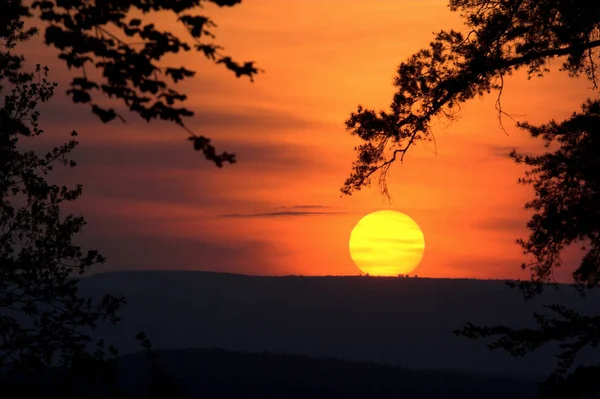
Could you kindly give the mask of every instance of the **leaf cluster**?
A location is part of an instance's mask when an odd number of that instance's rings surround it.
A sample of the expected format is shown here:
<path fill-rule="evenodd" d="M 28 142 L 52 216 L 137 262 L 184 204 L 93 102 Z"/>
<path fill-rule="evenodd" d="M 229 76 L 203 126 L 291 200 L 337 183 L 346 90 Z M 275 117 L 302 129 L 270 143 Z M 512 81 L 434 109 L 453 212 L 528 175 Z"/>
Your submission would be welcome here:
<path fill-rule="evenodd" d="M 409 148 L 416 143 L 434 139 L 431 129 L 432 120 L 437 117 L 450 120 L 456 117 L 462 103 L 495 90 L 502 92 L 504 77 L 524 68 L 530 77 L 542 75 L 548 71 L 548 64 L 553 58 L 564 57 L 562 69 L 575 76 L 584 74 L 596 85 L 596 65 L 600 43 L 600 10 L 594 3 L 583 0 L 562 1 L 550 0 L 450 0 L 450 8 L 464 17 L 466 32 L 451 30 L 438 32 L 428 47 L 417 52 L 399 65 L 394 82 L 396 89 L 389 110 L 376 111 L 359 105 L 346 121 L 346 126 L 351 135 L 358 136 L 364 143 L 356 147 L 357 157 L 353 164 L 351 173 L 340 190 L 347 196 L 369 184 L 374 173 L 380 172 L 379 182 L 383 192 L 387 192 L 386 173 L 396 160 L 402 161 Z M 499 96 L 497 106 L 500 117 L 502 112 Z"/>
<path fill-rule="evenodd" d="M 557 316 L 553 317 L 536 312 L 533 316 L 538 328 L 529 328 L 515 329 L 504 326 L 484 327 L 468 323 L 465 327 L 455 331 L 456 335 L 472 339 L 494 339 L 487 346 L 491 349 L 502 349 L 516 357 L 521 357 L 551 342 L 559 342 L 559 351 L 556 355 L 557 367 L 540 389 L 540 398 L 582 398 L 590 394 L 600 394 L 600 386 L 598 378 L 600 374 L 600 366 L 581 367 L 571 372 L 576 358 L 580 351 L 586 347 L 597 348 L 600 338 L 600 316 L 585 316 L 563 306 L 554 304 L 543 306 Z"/>
<path fill-rule="evenodd" d="M 44 24 L 43 32 L 46 44 L 59 50 L 59 58 L 65 62 L 68 68 L 78 72 L 72 79 L 67 93 L 75 103 L 88 105 L 93 113 L 106 123 L 118 118 L 124 121 L 123 116 L 101 99 L 113 98 L 147 121 L 158 119 L 173 122 L 182 127 L 190 134 L 194 149 L 203 153 L 204 157 L 220 167 L 225 163 L 235 163 L 235 155 L 227 153 L 218 153 L 208 138 L 195 134 L 186 127 L 185 120 L 195 114 L 183 104 L 188 96 L 177 88 L 177 84 L 195 76 L 197 72 L 187 66 L 165 65 L 168 56 L 182 52 L 196 52 L 215 63 L 223 65 L 238 77 L 246 76 L 252 80 L 259 71 L 253 62 L 239 62 L 223 52 L 223 48 L 214 42 L 214 21 L 200 11 L 207 2 L 223 7 L 237 5 L 242 0 L 130 0 L 116 1 L 94 0 L 35 0 L 25 7 L 22 0 L 10 0 L 0 6 L 0 15 L 5 15 L 22 23 L 25 16 L 35 17 Z M 162 30 L 146 19 L 150 12 L 160 12 L 173 15 L 188 33 L 188 37 L 182 37 L 169 31 Z M 132 17 L 141 13 L 143 18 Z"/>
<path fill-rule="evenodd" d="M 513 150 L 511 157 L 528 168 L 520 183 L 533 186 L 535 197 L 524 206 L 535 211 L 527 225 L 530 232 L 529 238 L 517 240 L 526 255 L 532 256 L 534 261 L 521 267 L 531 270 L 531 280 L 518 282 L 517 286 L 530 298 L 542 290 L 545 282 L 553 280 L 553 271 L 561 265 L 561 253 L 566 246 L 582 243 L 582 249 L 585 253 L 581 262 L 573 273 L 574 284 L 584 295 L 587 289 L 597 289 L 600 284 L 600 158 L 600 100 L 584 102 L 581 112 L 575 113 L 568 119 L 559 123 L 553 120 L 546 124 L 535 126 L 528 123 L 519 123 L 520 127 L 528 131 L 532 137 L 542 139 L 547 148 L 555 147 L 539 156 L 524 155 Z M 542 388 L 541 398 L 582 398 L 591 393 L 600 394 L 600 366 L 579 367 L 572 371 L 577 354 L 585 347 L 596 348 L 600 339 L 600 316 L 585 316 L 559 305 L 545 306 L 558 315 L 553 319 L 535 312 L 534 317 L 538 325 L 535 329 L 516 329 L 503 326 L 487 327 L 468 324 L 456 333 L 469 338 L 494 338 L 489 349 L 503 349 L 515 356 L 523 356 L 550 342 L 559 342 L 560 351 L 557 355 L 557 368 Z"/>
<path fill-rule="evenodd" d="M 14 75 L 4 74 L 4 96 L 0 111 L 3 119 L 0 128 L 0 374 L 11 373 L 40 377 L 49 369 L 77 371 L 90 362 L 103 363 L 106 355 L 116 356 L 116 350 L 98 341 L 96 354 L 88 354 L 89 345 L 93 344 L 89 331 L 102 321 L 114 323 L 119 319 L 116 312 L 124 302 L 124 298 L 107 295 L 97 302 L 79 295 L 76 277 L 104 259 L 96 250 L 85 250 L 73 242 L 73 236 L 80 232 L 86 223 L 82 217 L 69 214 L 65 216 L 60 210 L 64 204 L 77 200 L 83 192 L 80 184 L 73 188 L 51 183 L 46 179 L 56 166 L 75 167 L 75 162 L 68 156 L 78 143 L 74 139 L 42 155 L 21 148 L 24 134 L 35 137 L 43 133 L 38 124 L 37 105 L 51 98 L 55 85 L 47 80 L 47 70 L 38 66 L 33 74 L 13 69 Z M 17 59 L 7 47 L 0 55 L 0 64 L 9 69 L 14 65 L 3 61 Z"/>
<path fill-rule="evenodd" d="M 560 123 L 553 120 L 546 124 L 535 126 L 528 123 L 519 123 L 520 127 L 527 130 L 532 137 L 542 139 L 547 148 L 554 144 L 556 149 L 537 156 L 520 155 L 514 149 L 510 156 L 517 162 L 526 165 L 528 169 L 524 178 L 518 179 L 520 183 L 532 186 L 535 196 L 524 208 L 535 211 L 527 225 L 531 235 L 525 240 L 518 240 L 526 255 L 533 255 L 534 261 L 528 264 L 523 264 L 523 268 L 529 268 L 532 272 L 532 281 L 552 281 L 552 271 L 561 266 L 561 251 L 572 244 L 581 244 L 585 254 L 579 266 L 573 273 L 574 283 L 590 288 L 597 287 L 600 283 L 600 173 L 600 101 L 587 101 L 582 107 L 582 111 L 574 114 L 568 119 Z"/>

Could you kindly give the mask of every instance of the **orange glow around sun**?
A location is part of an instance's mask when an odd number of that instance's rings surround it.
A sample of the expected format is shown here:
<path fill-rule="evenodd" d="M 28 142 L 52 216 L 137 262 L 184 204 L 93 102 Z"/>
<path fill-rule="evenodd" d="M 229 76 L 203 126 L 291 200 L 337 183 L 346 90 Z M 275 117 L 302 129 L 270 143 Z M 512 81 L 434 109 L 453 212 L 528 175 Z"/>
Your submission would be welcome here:
<path fill-rule="evenodd" d="M 356 224 L 351 233 L 349 241 L 349 249 L 352 260 L 361 271 L 370 275 L 385 276 L 395 276 L 401 274 L 407 274 L 416 268 L 422 259 L 425 245 L 423 233 L 415 221 L 405 214 L 390 210 L 381 210 L 366 215 Z"/>

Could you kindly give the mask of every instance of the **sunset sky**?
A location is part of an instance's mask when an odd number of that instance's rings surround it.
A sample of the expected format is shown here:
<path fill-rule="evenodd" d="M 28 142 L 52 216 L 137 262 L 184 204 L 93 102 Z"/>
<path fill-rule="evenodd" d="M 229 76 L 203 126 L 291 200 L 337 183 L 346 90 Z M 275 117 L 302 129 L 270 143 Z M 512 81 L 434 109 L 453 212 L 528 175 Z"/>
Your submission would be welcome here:
<path fill-rule="evenodd" d="M 29 62 L 49 65 L 52 78 L 60 83 L 56 98 L 41 110 L 46 143 L 66 142 L 69 131 L 78 130 L 81 144 L 73 155 L 80 165 L 66 175 L 69 181 L 84 184 L 84 196 L 71 209 L 89 220 L 81 242 L 107 256 L 109 261 L 95 271 L 143 269 L 202 270 L 266 275 L 346 275 L 359 273 L 348 252 L 348 240 L 352 227 L 367 213 L 384 208 L 405 212 L 420 225 L 426 241 L 423 261 L 411 274 L 434 277 L 528 278 L 519 267 L 524 258 L 514 239 L 525 236 L 528 213 L 521 208 L 532 195 L 531 188 L 515 184 L 524 171 L 506 156 L 512 148 L 538 153 L 543 147 L 505 118 L 506 135 L 499 126 L 494 105 L 496 94 L 464 104 L 459 120 L 449 125 L 440 120 L 433 129 L 438 147 L 418 145 L 391 171 L 389 181 L 392 204 L 380 195 L 376 185 L 348 197 L 341 197 L 339 189 L 350 172 L 357 140 L 346 133 L 344 121 L 357 105 L 385 109 L 392 100 L 394 71 L 400 62 L 430 42 L 434 31 L 461 27 L 460 16 L 448 10 L 445 0 L 248 0 L 232 8 L 206 8 L 218 25 L 216 41 L 238 60 L 254 60 L 264 71 L 251 83 L 193 53 L 170 58 L 171 62 L 198 70 L 198 77 L 185 83 L 189 106 L 197 114 L 189 123 L 193 130 L 211 138 L 218 149 L 237 153 L 238 163 L 219 170 L 194 152 L 182 128 L 163 122 L 146 123 L 134 114 L 126 115 L 127 123 L 116 121 L 103 125 L 85 106 L 72 104 L 64 94 L 71 76 L 54 49 L 42 45 L 40 36 L 26 50 Z M 555 72 L 542 79 L 527 80 L 521 72 L 506 80 L 502 108 L 519 120 L 541 123 L 553 117 L 561 121 L 575 111 L 590 93 L 588 81 L 571 79 L 564 73 Z M 574 252 L 567 255 L 567 266 L 557 277 L 563 280 L 579 254 Z M 170 15 L 160 21 L 180 33 L 181 28 Z"/>

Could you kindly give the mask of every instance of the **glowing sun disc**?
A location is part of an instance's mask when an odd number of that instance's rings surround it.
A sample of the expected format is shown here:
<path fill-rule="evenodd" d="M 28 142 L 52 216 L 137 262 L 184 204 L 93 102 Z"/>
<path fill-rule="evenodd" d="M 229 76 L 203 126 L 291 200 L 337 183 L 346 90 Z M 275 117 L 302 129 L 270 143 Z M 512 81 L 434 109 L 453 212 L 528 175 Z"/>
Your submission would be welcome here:
<path fill-rule="evenodd" d="M 407 215 L 400 212 L 389 210 L 374 211 L 360 219 L 351 232 L 349 240 L 349 249 L 352 260 L 361 271 L 370 275 L 391 276 L 402 274 L 407 274 L 414 270 L 422 260 L 425 245 L 423 233 L 416 222 Z"/>

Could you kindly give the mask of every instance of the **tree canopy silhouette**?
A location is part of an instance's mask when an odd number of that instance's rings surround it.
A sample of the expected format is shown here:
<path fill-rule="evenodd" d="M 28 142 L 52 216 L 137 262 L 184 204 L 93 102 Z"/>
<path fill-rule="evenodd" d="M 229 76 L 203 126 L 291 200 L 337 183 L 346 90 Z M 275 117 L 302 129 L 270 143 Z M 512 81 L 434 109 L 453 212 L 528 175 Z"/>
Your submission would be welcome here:
<path fill-rule="evenodd" d="M 462 103 L 495 90 L 502 93 L 504 77 L 524 68 L 530 77 L 541 76 L 548 71 L 548 61 L 559 57 L 563 59 L 562 69 L 573 76 L 586 75 L 597 88 L 597 60 L 600 43 L 600 9 L 596 4 L 583 0 L 449 0 L 450 9 L 461 13 L 468 30 L 467 34 L 454 30 L 437 32 L 429 47 L 417 52 L 399 65 L 394 82 L 396 89 L 389 110 L 376 111 L 359 105 L 346 121 L 347 130 L 365 142 L 356 148 L 358 155 L 352 166 L 352 172 L 341 189 L 343 194 L 350 194 L 369 184 L 373 175 L 379 172 L 382 189 L 386 193 L 386 173 L 394 162 L 403 160 L 409 148 L 417 142 L 432 140 L 431 121 L 434 117 L 453 119 Z M 501 103 L 497 101 L 498 111 L 502 114 Z"/>
<path fill-rule="evenodd" d="M 588 288 L 596 288 L 600 283 L 600 176 L 598 172 L 600 168 L 600 102 L 588 100 L 582 107 L 582 111 L 574 113 L 570 118 L 560 123 L 553 121 L 540 126 L 534 126 L 528 123 L 521 123 L 517 125 L 528 131 L 533 138 L 541 138 L 547 147 L 555 143 L 558 148 L 538 156 L 528 156 L 512 151 L 511 156 L 517 163 L 525 164 L 528 168 L 525 177 L 518 182 L 533 186 L 535 198 L 526 204 L 524 208 L 536 211 L 527 225 L 530 235 L 527 240 L 517 240 L 526 253 L 534 256 L 534 261 L 523 266 L 531 268 L 533 282 L 552 281 L 552 271 L 561 265 L 561 250 L 572 244 L 580 243 L 585 254 L 579 266 L 573 273 L 574 282 Z"/>
<path fill-rule="evenodd" d="M 553 121 L 537 127 L 523 122 L 520 127 L 529 131 L 532 137 L 543 139 L 547 147 L 556 143 L 556 149 L 537 156 L 525 156 L 514 151 L 510 154 L 516 162 L 525 164 L 528 168 L 525 178 L 519 180 L 522 184 L 532 185 L 535 195 L 534 199 L 526 204 L 526 208 L 533 209 L 535 213 L 527 224 L 530 234 L 527 240 L 518 240 L 525 253 L 535 259 L 522 267 L 531 269 L 531 280 L 518 283 L 528 298 L 542 291 L 544 282 L 552 281 L 552 272 L 561 265 L 561 251 L 571 244 L 580 244 L 585 253 L 581 262 L 573 273 L 574 283 L 581 290 L 597 288 L 600 283 L 600 171 L 600 101 L 588 101 L 582 106 L 582 110 L 561 123 Z M 600 316 L 581 315 L 559 304 L 545 306 L 552 314 L 534 313 L 534 319 L 539 327 L 518 329 L 501 326 L 488 327 L 469 324 L 454 333 L 469 338 L 494 338 L 488 346 L 492 349 L 503 349 L 515 356 L 522 356 L 550 342 L 557 341 L 560 349 L 557 355 L 557 368 L 547 381 L 541 394 L 546 398 L 579 398 L 592 392 L 600 393 L 600 366 L 573 368 L 577 354 L 586 347 L 596 347 L 600 341 Z"/>
<path fill-rule="evenodd" d="M 196 52 L 215 63 L 223 65 L 238 77 L 246 76 L 252 80 L 259 71 L 252 62 L 238 62 L 223 52 L 223 48 L 213 42 L 215 22 L 201 12 L 202 6 L 210 2 L 221 7 L 238 5 L 242 0 L 67 0 L 35 0 L 25 6 L 23 0 L 5 0 L 0 6 L 0 29 L 29 17 L 34 17 L 43 23 L 45 43 L 60 50 L 59 56 L 75 73 L 67 93 L 75 103 L 87 105 L 105 123 L 117 118 L 125 119 L 103 101 L 106 97 L 117 99 L 132 112 L 137 114 L 147 121 L 160 119 L 173 122 L 188 131 L 195 151 L 201 151 L 206 158 L 220 167 L 225 163 L 235 163 L 235 155 L 227 152 L 218 153 L 209 138 L 194 133 L 186 126 L 185 119 L 194 115 L 193 111 L 183 106 L 188 96 L 175 87 L 177 83 L 193 77 L 197 72 L 185 66 L 173 65 L 163 65 L 163 58 L 181 52 Z M 180 37 L 171 32 L 158 29 L 155 24 L 145 20 L 148 13 L 158 11 L 172 14 L 186 29 L 189 34 L 188 38 Z M 100 71 L 100 76 L 94 75 L 91 70 Z"/>
<path fill-rule="evenodd" d="M 22 147 L 25 136 L 35 139 L 44 133 L 38 123 L 38 105 L 51 99 L 57 84 L 47 80 L 48 69 L 37 65 L 33 72 L 25 72 L 23 64 L 24 58 L 15 51 L 18 43 L 25 42 L 35 33 L 35 29 L 25 29 L 22 20 L 3 26 L 0 32 L 0 93 L 4 94 L 0 107 L 0 384 L 4 397 L 24 396 L 39 398 L 55 397 L 72 398 L 180 397 L 182 393 L 175 378 L 162 368 L 147 336 L 142 331 L 136 335 L 150 362 L 151 383 L 147 393 L 129 392 L 118 386 L 118 350 L 101 340 L 92 339 L 91 333 L 101 321 L 116 323 L 119 319 L 117 312 L 125 302 L 125 298 L 108 294 L 95 301 L 80 294 L 78 277 L 95 265 L 104 262 L 104 257 L 96 250 L 84 250 L 72 241 L 85 225 L 85 218 L 71 214 L 63 215 L 60 209 L 67 203 L 77 200 L 82 194 L 81 184 L 71 188 L 50 183 L 47 179 L 57 166 L 75 167 L 76 163 L 69 156 L 78 144 L 72 131 L 72 139 L 42 155 Z"/>
<path fill-rule="evenodd" d="M 94 352 L 94 343 L 89 333 L 100 321 L 118 322 L 117 311 L 125 301 L 121 297 L 106 295 L 98 302 L 79 295 L 77 277 L 95 264 L 103 262 L 104 258 L 95 250 L 86 251 L 73 242 L 73 236 L 80 232 L 85 224 L 83 217 L 61 214 L 61 206 L 78 198 L 83 191 L 80 185 L 71 188 L 50 183 L 47 178 L 57 166 L 75 167 L 75 162 L 68 156 L 78 143 L 74 139 L 41 155 L 23 148 L 22 141 L 25 135 L 37 137 L 44 133 L 38 124 L 37 106 L 52 97 L 56 84 L 46 80 L 47 70 L 38 65 L 32 73 L 23 71 L 23 57 L 13 52 L 16 44 L 28 39 L 35 32 L 24 30 L 22 24 L 3 25 L 0 34 L 3 46 L 0 50 L 0 92 L 4 95 L 0 108 L 0 377 L 3 394 L 27 394 L 49 395 L 47 388 L 51 380 L 72 382 L 69 384 L 50 384 L 63 397 L 78 396 L 88 383 L 110 372 L 116 350 L 98 341 Z"/>

